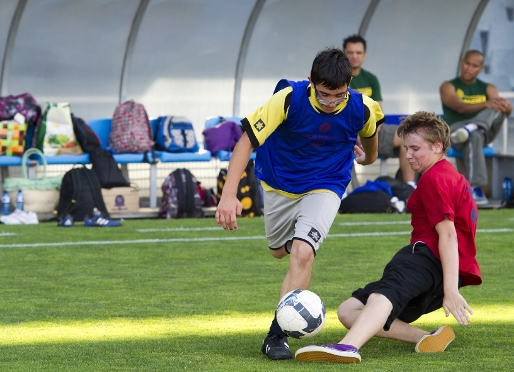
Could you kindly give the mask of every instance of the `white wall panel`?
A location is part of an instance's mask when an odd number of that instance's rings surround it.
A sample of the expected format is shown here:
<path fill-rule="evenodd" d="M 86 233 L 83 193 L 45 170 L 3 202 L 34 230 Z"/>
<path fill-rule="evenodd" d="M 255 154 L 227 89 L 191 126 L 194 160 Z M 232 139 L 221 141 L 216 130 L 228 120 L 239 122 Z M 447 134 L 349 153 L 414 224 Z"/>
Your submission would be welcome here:
<path fill-rule="evenodd" d="M 93 1 L 71 0 L 30 0 L 26 5 L 15 42 L 9 78 L 9 93 L 14 94 L 25 92 L 31 92 L 42 106 L 46 101 L 67 101 L 71 103 L 72 110 L 76 115 L 85 118 L 111 116 L 118 101 L 118 96 L 122 64 L 128 35 L 139 1 L 135 0 L 111 0 Z"/>
<path fill-rule="evenodd" d="M 358 32 L 361 22 L 370 1 L 354 0 L 268 0 L 265 4 L 256 25 L 251 39 L 244 69 L 244 75 L 241 92 L 241 100 L 240 113 L 244 116 L 263 104 L 271 95 L 277 81 L 281 78 L 286 78 L 294 80 L 304 80 L 309 76 L 312 62 L 318 52 L 324 48 L 333 46 L 342 47 L 342 41 L 345 37 Z"/>
<path fill-rule="evenodd" d="M 236 67 L 239 50 L 247 22 L 255 1 L 223 0 L 182 0 L 164 1 L 151 1 L 146 11 L 137 39 L 132 60 L 127 89 L 128 96 L 142 102 L 145 106 L 150 116 L 169 115 L 179 115 L 188 117 L 194 124 L 198 139 L 202 139 L 201 133 L 206 117 L 217 115 L 231 116 L 232 112 Z"/>
<path fill-rule="evenodd" d="M 256 0 L 151 0 L 144 14 L 129 61 L 124 88 L 128 96 L 144 103 L 150 116 L 169 114 L 186 116 L 192 120 L 200 135 L 206 116 L 232 114 L 237 60 L 246 27 Z M 8 95 L 30 91 L 41 104 L 47 101 L 70 101 L 75 114 L 87 118 L 111 115 L 118 101 L 123 60 L 134 16 L 140 4 L 140 0 L 28 0 L 16 38 L 6 84 Z M 480 0 L 434 0 L 428 1 L 380 0 L 367 29 L 368 52 L 364 68 L 374 72 L 381 81 L 385 113 L 409 113 L 420 109 L 441 112 L 438 90 L 440 83 L 455 76 L 468 27 Z M 329 46 L 341 46 L 343 38 L 358 31 L 371 0 L 266 0 L 250 37 L 246 57 L 242 66 L 239 113 L 245 115 L 263 103 L 271 94 L 278 78 L 305 79 L 309 74 L 312 61 L 318 51 Z M 495 29 L 494 19 L 505 15 L 505 8 L 513 0 L 490 0 L 492 16 L 479 25 L 491 30 L 489 65 L 496 81 L 511 83 L 510 53 L 503 45 L 510 42 L 513 28 L 511 23 Z M 17 0 L 1 0 L 0 5 L 0 49 L 4 53 L 7 35 Z"/>
<path fill-rule="evenodd" d="M 364 66 L 378 76 L 381 84 L 383 99 L 383 108 L 385 113 L 395 114 L 412 113 L 418 110 L 424 110 L 442 113 L 442 108 L 439 96 L 439 87 L 442 82 L 455 76 L 467 29 L 480 0 L 440 0 L 422 1 L 400 0 L 381 0 L 370 24 L 366 37 L 368 44 L 368 56 Z"/>

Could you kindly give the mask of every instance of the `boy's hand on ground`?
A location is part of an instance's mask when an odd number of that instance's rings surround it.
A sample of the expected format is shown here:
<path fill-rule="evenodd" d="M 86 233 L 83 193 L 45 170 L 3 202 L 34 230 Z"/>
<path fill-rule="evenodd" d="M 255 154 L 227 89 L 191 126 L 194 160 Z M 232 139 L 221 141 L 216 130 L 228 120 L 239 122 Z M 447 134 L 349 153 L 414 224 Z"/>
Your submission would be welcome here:
<path fill-rule="evenodd" d="M 452 294 L 446 294 L 443 299 L 443 308 L 447 317 L 451 314 L 455 317 L 459 324 L 463 325 L 467 325 L 471 320 L 469 315 L 474 313 L 464 298 L 459 292 Z"/>
<path fill-rule="evenodd" d="M 218 204 L 217 210 L 215 215 L 217 223 L 226 230 L 232 231 L 237 229 L 237 225 L 236 216 L 240 216 L 242 211 L 242 205 L 240 201 L 235 197 L 230 197 L 222 196 Z"/>

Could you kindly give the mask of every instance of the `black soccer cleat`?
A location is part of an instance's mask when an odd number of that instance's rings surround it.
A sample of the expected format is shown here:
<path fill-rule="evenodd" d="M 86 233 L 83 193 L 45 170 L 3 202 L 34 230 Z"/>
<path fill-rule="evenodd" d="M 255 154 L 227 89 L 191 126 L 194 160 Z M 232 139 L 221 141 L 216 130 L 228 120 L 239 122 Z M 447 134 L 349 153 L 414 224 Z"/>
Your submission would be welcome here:
<path fill-rule="evenodd" d="M 266 355 L 270 360 L 281 360 L 292 359 L 292 354 L 289 348 L 287 341 L 287 337 L 275 334 L 273 334 L 266 337 L 263 341 L 261 349 L 262 353 Z"/>

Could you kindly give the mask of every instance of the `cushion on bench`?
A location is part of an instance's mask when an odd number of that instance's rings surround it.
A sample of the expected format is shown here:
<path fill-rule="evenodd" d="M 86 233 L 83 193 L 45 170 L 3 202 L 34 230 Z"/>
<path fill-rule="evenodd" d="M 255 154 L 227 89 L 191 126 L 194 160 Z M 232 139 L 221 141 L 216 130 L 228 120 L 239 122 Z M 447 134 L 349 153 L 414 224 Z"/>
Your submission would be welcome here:
<path fill-rule="evenodd" d="M 216 153 L 216 156 L 219 160 L 224 161 L 229 161 L 232 155 L 232 151 L 229 151 L 221 150 Z M 250 160 L 255 160 L 256 154 L 256 152 L 252 152 L 251 157 L 250 155 Z"/>
<path fill-rule="evenodd" d="M 483 152 L 485 157 L 493 157 L 495 154 L 494 147 L 492 146 L 485 146 L 487 147 L 483 147 Z M 450 148 L 446 155 L 448 157 L 462 158 L 462 153 L 458 151 L 453 148 Z"/>
<path fill-rule="evenodd" d="M 212 156 L 210 151 L 200 148 L 198 152 L 181 152 L 175 153 L 163 151 L 156 151 L 155 154 L 157 159 L 162 162 L 191 162 L 206 161 L 210 161 Z"/>

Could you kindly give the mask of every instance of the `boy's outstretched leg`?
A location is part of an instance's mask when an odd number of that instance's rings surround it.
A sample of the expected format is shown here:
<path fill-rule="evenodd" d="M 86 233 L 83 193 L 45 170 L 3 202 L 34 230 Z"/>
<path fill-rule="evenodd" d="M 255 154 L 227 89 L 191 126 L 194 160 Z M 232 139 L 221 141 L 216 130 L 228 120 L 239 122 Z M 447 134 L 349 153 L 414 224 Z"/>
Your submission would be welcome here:
<path fill-rule="evenodd" d="M 261 352 L 267 356 L 271 360 L 281 360 L 292 359 L 292 355 L 287 341 L 287 337 L 282 330 L 278 324 L 275 312 L 275 316 L 270 327 L 269 333 L 263 341 L 261 348 Z"/>
<path fill-rule="evenodd" d="M 289 269 L 283 281 L 280 292 L 280 298 L 290 291 L 297 289 L 308 289 L 312 270 L 312 266 L 314 258 L 314 254 L 312 248 L 309 244 L 299 240 L 293 240 L 290 254 Z M 268 335 L 262 342 L 261 350 L 270 360 L 279 360 L 292 359 L 292 355 L 287 341 L 287 337 L 279 326 L 275 313 Z M 272 252 L 273 257 L 282 258 L 276 254 L 280 251 Z"/>

